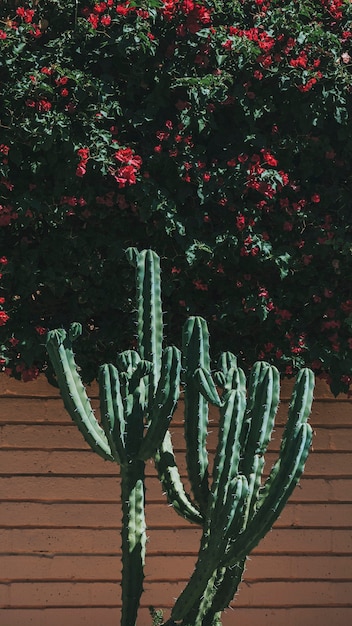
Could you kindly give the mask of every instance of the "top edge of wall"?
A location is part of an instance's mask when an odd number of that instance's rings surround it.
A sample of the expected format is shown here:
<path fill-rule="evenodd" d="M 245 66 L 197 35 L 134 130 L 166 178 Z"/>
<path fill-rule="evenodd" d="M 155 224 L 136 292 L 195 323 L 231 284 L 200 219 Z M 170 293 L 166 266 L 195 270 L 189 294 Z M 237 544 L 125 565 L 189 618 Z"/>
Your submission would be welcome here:
<path fill-rule="evenodd" d="M 53 386 L 49 384 L 45 376 L 41 375 L 35 381 L 24 382 L 18 381 L 4 374 L 0 374 L 0 397 L 27 398 L 33 397 L 36 398 L 55 398 L 60 396 L 59 390 Z M 346 402 L 350 402 L 346 394 L 341 394 L 336 398 L 334 397 L 325 381 L 317 379 L 316 383 L 314 395 L 315 400 L 320 399 L 329 401 Z M 281 380 L 281 400 L 289 399 L 291 395 L 294 380 Z M 88 396 L 93 398 L 99 396 L 98 385 L 94 382 L 86 387 Z"/>

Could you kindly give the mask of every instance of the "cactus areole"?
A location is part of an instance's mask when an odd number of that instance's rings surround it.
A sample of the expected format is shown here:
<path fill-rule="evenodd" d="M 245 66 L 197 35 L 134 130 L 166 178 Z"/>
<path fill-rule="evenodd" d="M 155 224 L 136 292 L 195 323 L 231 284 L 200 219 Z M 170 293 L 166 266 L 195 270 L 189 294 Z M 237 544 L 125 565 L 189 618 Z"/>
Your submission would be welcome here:
<path fill-rule="evenodd" d="M 179 515 L 203 528 L 198 558 L 192 576 L 178 599 L 165 626 L 177 623 L 183 626 L 219 626 L 222 611 L 229 605 L 241 581 L 247 556 L 272 527 L 302 474 L 312 440 L 312 429 L 307 422 L 313 398 L 314 376 L 310 369 L 302 369 L 297 376 L 278 457 L 272 468 L 268 468 L 264 479 L 265 456 L 273 431 L 280 393 L 279 373 L 275 367 L 261 361 L 254 364 L 248 380 L 237 364 L 236 356 L 229 352 L 221 353 L 215 372 L 211 368 L 208 327 L 202 317 L 189 317 L 183 328 L 182 351 L 173 346 L 163 348 L 163 320 L 161 298 L 160 260 L 154 251 L 129 248 L 126 253 L 136 275 L 137 348 L 117 354 L 116 364 L 103 364 L 99 371 L 100 423 L 96 418 L 78 372 L 72 345 L 81 332 L 80 324 L 72 324 L 68 332 L 62 329 L 52 330 L 47 334 L 47 349 L 52 362 L 66 409 L 90 446 L 104 459 L 120 464 L 122 515 L 122 603 L 121 626 L 135 626 L 143 587 L 146 538 L 145 505 L 145 461 L 153 458 L 168 501 Z M 181 480 L 168 427 L 178 401 L 181 388 L 184 394 L 184 412 L 187 469 L 191 493 L 187 493 Z M 218 443 L 211 472 L 209 466 L 207 444 L 209 403 L 219 409 Z"/>

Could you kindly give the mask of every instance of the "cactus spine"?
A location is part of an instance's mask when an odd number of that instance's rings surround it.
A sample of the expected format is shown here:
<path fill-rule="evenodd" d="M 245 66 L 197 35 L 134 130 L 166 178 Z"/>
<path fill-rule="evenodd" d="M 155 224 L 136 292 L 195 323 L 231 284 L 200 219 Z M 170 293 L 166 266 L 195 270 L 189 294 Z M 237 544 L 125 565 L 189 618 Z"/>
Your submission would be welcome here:
<path fill-rule="evenodd" d="M 122 605 L 121 626 L 135 626 L 140 599 L 143 589 L 146 535 L 144 474 L 146 460 L 155 456 L 163 442 L 179 396 L 181 363 L 180 352 L 176 347 L 162 348 L 163 332 L 159 257 L 151 250 L 138 251 L 132 247 L 126 251 L 128 259 L 135 269 L 137 302 L 137 350 L 129 350 L 118 354 L 116 366 L 112 364 L 104 364 L 99 369 L 100 425 L 96 418 L 79 375 L 72 347 L 73 340 L 80 335 L 82 330 L 79 324 L 73 324 L 69 332 L 61 329 L 50 331 L 47 337 L 47 348 L 57 379 L 66 409 L 92 449 L 105 459 L 120 464 L 122 512 Z"/>

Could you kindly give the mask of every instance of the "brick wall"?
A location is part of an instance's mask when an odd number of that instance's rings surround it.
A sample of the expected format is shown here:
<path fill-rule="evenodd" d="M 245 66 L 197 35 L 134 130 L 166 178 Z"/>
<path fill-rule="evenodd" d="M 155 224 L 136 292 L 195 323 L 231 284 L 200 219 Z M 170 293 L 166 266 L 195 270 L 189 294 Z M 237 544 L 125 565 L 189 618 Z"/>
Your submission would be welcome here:
<path fill-rule="evenodd" d="M 120 594 L 120 517 L 118 468 L 92 453 L 65 412 L 57 392 L 42 379 L 33 383 L 21 384 L 0 376 L 0 625 L 8 626 L 118 626 Z M 251 557 L 237 598 L 224 617 L 223 625 L 260 626 L 346 626 L 352 622 L 352 573 L 351 568 L 352 534 L 352 403 L 343 397 L 335 400 L 323 384 L 318 384 L 311 422 L 315 429 L 314 450 L 308 461 L 305 475 L 279 520 Z M 148 466 L 147 493 L 148 552 L 143 607 L 138 626 L 152 626 L 147 609 L 151 604 L 168 610 L 192 571 L 200 535 L 199 530 L 182 520 L 165 504 L 151 462 Z M 277 429 L 270 457 L 278 448 L 289 395 L 289 385 L 284 383 Z M 182 450 L 182 412 L 176 418 L 172 427 L 175 449 Z M 214 435 L 209 446 L 216 445 Z M 94 386 L 89 393 L 96 397 Z"/>

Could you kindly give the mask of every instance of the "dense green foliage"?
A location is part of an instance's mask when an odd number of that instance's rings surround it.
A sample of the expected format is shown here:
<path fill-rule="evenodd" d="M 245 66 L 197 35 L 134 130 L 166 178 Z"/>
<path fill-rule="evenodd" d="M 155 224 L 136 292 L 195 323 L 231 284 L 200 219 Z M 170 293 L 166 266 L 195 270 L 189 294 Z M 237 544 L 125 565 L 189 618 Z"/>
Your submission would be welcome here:
<path fill-rule="evenodd" d="M 113 359 L 117 347 L 130 347 L 132 291 L 124 251 L 129 245 L 154 248 L 162 258 L 168 343 L 180 344 L 180 328 L 186 316 L 202 314 L 209 323 L 214 354 L 225 344 L 245 367 L 259 358 L 273 363 L 288 376 L 307 363 L 330 381 L 333 392 L 347 391 L 352 380 L 351 197 L 352 132 L 351 128 L 352 6 L 350 0 L 147 0 L 143 1 L 35 0 L 26 3 L 4 0 L 0 7 L 0 249 L 1 275 L 0 336 L 3 369 L 26 381 L 47 367 L 42 336 L 46 330 L 79 321 L 85 330 L 78 356 L 85 381 L 95 378 L 99 363 Z"/>

